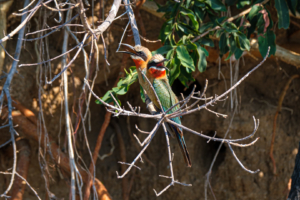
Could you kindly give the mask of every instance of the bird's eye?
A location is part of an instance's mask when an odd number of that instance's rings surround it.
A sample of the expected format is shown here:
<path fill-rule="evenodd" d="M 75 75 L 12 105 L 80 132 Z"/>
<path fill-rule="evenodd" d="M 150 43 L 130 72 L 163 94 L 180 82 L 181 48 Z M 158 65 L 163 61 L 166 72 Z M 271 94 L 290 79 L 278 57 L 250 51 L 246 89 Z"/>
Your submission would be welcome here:
<path fill-rule="evenodd" d="M 144 52 L 142 51 L 141 51 L 137 53 L 141 56 L 146 56 Z"/>
<path fill-rule="evenodd" d="M 145 62 L 147 60 L 147 56 L 143 51 L 139 51 L 138 53 L 137 51 L 138 56 L 140 56 Z"/>

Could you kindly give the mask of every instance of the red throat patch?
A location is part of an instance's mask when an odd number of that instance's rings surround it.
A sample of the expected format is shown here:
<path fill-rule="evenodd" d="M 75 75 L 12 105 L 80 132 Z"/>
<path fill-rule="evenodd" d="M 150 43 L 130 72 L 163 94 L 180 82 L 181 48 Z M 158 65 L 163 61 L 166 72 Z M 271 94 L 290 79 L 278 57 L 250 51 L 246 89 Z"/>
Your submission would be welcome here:
<path fill-rule="evenodd" d="M 164 78 L 166 76 L 166 72 L 164 69 L 163 71 L 157 70 L 153 68 L 150 68 L 149 71 L 151 75 L 155 78 L 159 79 L 160 78 Z"/>
<path fill-rule="evenodd" d="M 144 61 L 137 59 L 133 59 L 134 62 L 137 68 L 139 68 L 144 62 Z"/>

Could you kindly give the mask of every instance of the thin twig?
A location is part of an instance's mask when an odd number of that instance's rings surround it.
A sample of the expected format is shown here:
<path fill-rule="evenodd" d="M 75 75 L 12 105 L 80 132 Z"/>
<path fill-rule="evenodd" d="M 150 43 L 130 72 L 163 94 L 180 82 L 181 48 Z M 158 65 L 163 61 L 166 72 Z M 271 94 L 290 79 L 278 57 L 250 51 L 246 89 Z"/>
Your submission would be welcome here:
<path fill-rule="evenodd" d="M 66 69 L 63 73 L 63 77 L 64 99 L 65 114 L 66 126 L 66 131 L 68 142 L 68 150 L 70 166 L 71 174 L 71 199 L 74 200 L 76 199 L 76 195 L 75 178 L 75 173 L 76 167 L 74 155 L 73 145 L 71 133 L 70 122 L 69 114 L 68 95 L 68 77 Z M 64 32 L 64 40 L 62 49 L 62 53 L 65 53 L 67 50 L 69 33 L 66 29 Z M 66 66 L 67 60 L 66 62 L 67 57 L 68 56 L 64 55 L 62 61 L 62 71 Z M 67 14 L 66 21 L 68 21 L 72 14 L 72 10 L 69 10 Z"/>
<path fill-rule="evenodd" d="M 164 176 L 160 175 L 160 177 L 169 178 L 171 179 L 171 183 L 158 193 L 157 193 L 155 189 L 153 189 L 156 195 L 156 196 L 160 196 L 163 193 L 170 187 L 176 184 L 179 184 L 185 186 L 192 186 L 192 184 L 189 184 L 181 183 L 177 181 L 175 181 L 172 162 L 173 158 L 172 160 L 172 154 L 169 140 L 169 136 L 165 125 L 164 122 L 162 125 L 163 127 L 166 139 L 166 140 L 168 151 L 169 164 L 170 172 L 171 176 L 169 177 Z"/>
<path fill-rule="evenodd" d="M 285 86 L 282 91 L 280 96 L 278 102 L 277 110 L 274 117 L 273 124 L 272 138 L 271 143 L 269 154 L 270 157 L 272 161 L 273 167 L 273 174 L 276 175 L 276 164 L 275 159 L 273 155 L 274 145 L 275 141 L 276 127 L 277 118 L 281 111 L 283 101 L 289 87 L 289 86 L 291 83 L 295 78 L 299 78 L 299 75 L 297 74 L 290 77 L 290 78 L 285 85 Z"/>
<path fill-rule="evenodd" d="M 0 96 L 0 103 L 1 101 L 0 109 L 0 113 L 2 112 L 3 106 L 4 95 L 6 95 L 8 106 L 8 112 L 9 128 L 13 150 L 13 159 L 12 174 L 9 185 L 8 186 L 4 193 L 0 195 L 0 197 L 4 197 L 10 190 L 13 184 L 14 179 L 15 177 L 16 169 L 16 165 L 17 159 L 16 150 L 15 135 L 16 133 L 14 129 L 12 115 L 12 111 L 13 109 L 12 104 L 12 100 L 10 94 L 10 85 L 14 75 L 17 70 L 17 66 L 21 51 L 22 47 L 23 39 L 25 31 L 25 27 L 24 26 L 19 29 L 20 30 L 18 35 L 19 39 L 17 42 L 16 48 L 14 56 L 15 60 L 13 62 L 10 70 L 8 74 L 7 75 L 6 80 L 4 84 L 3 89 Z M 21 24 L 27 21 L 26 20 L 27 15 L 23 15 L 21 20 Z M 29 4 L 29 0 L 25 0 L 24 3 L 24 7 L 28 5 Z M 4 41 L 2 40 L 1 39 L 0 43 Z"/>
<path fill-rule="evenodd" d="M 223 143 L 222 141 L 219 145 L 219 146 L 216 152 L 212 162 L 211 163 L 210 167 L 207 173 L 206 174 L 205 186 L 204 191 L 205 199 L 207 199 L 207 187 L 210 182 L 209 180 L 212 170 L 213 167 L 217 157 L 220 151 L 223 144 Z M 227 139 L 226 138 L 229 132 L 235 115 L 237 109 L 236 105 L 235 108 L 233 112 L 232 111 L 232 115 L 226 132 L 223 138 L 223 139 Z"/>
<path fill-rule="evenodd" d="M 26 11 L 27 9 L 23 11 L 23 14 L 22 19 L 20 25 L 7 35 L 0 40 L 0 43 L 2 43 L 13 37 L 14 35 L 20 31 L 21 33 L 21 28 L 22 30 L 27 23 L 34 15 L 39 8 L 41 7 L 41 2 L 44 0 L 40 0 L 37 4 L 32 10 L 31 13 L 27 16 L 27 11 Z M 23 39 L 23 37 L 19 37 L 19 41 L 21 39 Z M 23 18 L 23 16 L 26 16 L 26 18 Z M 53 0 L 48 1 L 50 2 Z M 26 14 L 24 14 L 25 12 Z"/>
<path fill-rule="evenodd" d="M 27 180 L 20 175 L 16 172 L 15 173 L 16 175 L 23 180 L 26 184 L 31 190 L 39 200 L 41 200 L 41 199 L 38 194 L 34 189 L 27 181 Z M 12 173 L 10 172 L 0 172 L 0 174 L 12 175 Z"/>

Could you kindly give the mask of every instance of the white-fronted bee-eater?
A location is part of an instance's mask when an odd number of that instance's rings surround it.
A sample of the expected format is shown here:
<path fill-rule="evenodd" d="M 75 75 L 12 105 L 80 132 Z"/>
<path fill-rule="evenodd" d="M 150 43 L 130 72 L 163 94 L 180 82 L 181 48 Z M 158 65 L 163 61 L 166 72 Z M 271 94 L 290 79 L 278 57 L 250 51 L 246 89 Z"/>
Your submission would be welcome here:
<path fill-rule="evenodd" d="M 152 85 L 157 95 L 158 99 L 157 99 L 155 94 L 152 88 L 145 88 L 149 97 L 154 104 L 158 108 L 156 109 L 161 109 L 158 100 L 159 99 L 163 110 L 166 111 L 174 105 L 178 103 L 178 99 L 172 90 L 167 76 L 166 69 L 167 69 L 164 64 L 166 60 L 162 55 L 156 54 L 148 61 L 146 75 L 148 79 Z M 184 138 L 182 129 L 172 124 L 168 123 L 167 126 L 169 126 L 168 130 L 171 129 L 177 139 L 180 146 L 181 151 L 184 157 L 186 163 L 188 167 L 191 167 L 192 163 L 188 152 Z M 169 114 L 179 110 L 180 106 L 179 104 L 166 113 Z M 173 121 L 177 123 L 177 124 L 181 124 L 180 117 L 176 117 L 171 119 Z"/>

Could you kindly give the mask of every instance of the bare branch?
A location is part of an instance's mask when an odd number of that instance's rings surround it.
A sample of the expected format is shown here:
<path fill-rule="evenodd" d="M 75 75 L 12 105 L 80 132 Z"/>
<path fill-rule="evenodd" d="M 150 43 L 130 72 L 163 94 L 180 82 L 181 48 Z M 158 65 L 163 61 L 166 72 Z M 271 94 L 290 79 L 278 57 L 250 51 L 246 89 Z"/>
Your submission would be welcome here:
<path fill-rule="evenodd" d="M 6 80 L 4 84 L 3 89 L 0 96 L 0 101 L 1 103 L 0 108 L 0 112 L 2 112 L 3 107 L 4 94 L 6 95 L 8 104 L 8 111 L 9 129 L 11 136 L 10 142 L 11 141 L 12 142 L 13 152 L 13 161 L 12 174 L 9 185 L 8 186 L 4 193 L 0 195 L 0 197 L 4 197 L 10 190 L 13 184 L 14 179 L 16 171 L 16 167 L 17 157 L 16 152 L 15 133 L 16 133 L 13 126 L 12 115 L 12 111 L 13 109 L 12 104 L 12 100 L 10 94 L 10 85 L 14 75 L 16 71 L 19 58 L 21 52 L 22 46 L 23 41 L 22 40 L 24 36 L 25 31 L 25 27 L 24 26 L 19 29 L 20 30 L 18 36 L 20 38 L 17 42 L 16 50 L 14 56 L 15 60 L 13 61 L 12 66 L 8 74 L 7 75 Z M 26 24 L 26 15 L 23 15 L 21 20 L 21 24 L 25 22 Z M 29 4 L 29 0 L 25 0 L 24 3 L 24 7 L 28 5 Z M 1 39 L 0 43 L 3 42 Z"/>
<path fill-rule="evenodd" d="M 20 175 L 16 172 L 15 173 L 16 175 L 23 180 L 26 184 L 36 196 L 39 200 L 41 200 L 41 199 L 38 194 L 34 189 L 27 181 L 27 180 Z M 0 172 L 0 174 L 11 175 L 13 174 L 10 172 Z"/>
<path fill-rule="evenodd" d="M 0 43 L 2 43 L 6 41 L 12 37 L 22 29 L 26 24 L 34 15 L 39 8 L 41 7 L 41 2 L 44 0 L 40 0 L 37 4 L 32 10 L 30 14 L 26 17 L 26 20 L 25 18 L 24 20 L 22 16 L 22 21 L 19 26 L 10 33 L 0 40 Z M 49 0 L 48 3 L 52 1 L 53 0 Z M 24 13 L 27 11 L 23 12 Z"/>
<path fill-rule="evenodd" d="M 129 18 L 131 25 L 131 30 L 132 30 L 135 43 L 135 45 L 141 45 L 140 36 L 139 38 L 139 33 L 135 18 L 133 11 L 130 5 L 130 1 L 128 0 L 123 0 L 123 3 L 127 6 L 125 6 L 127 14 Z"/>
<path fill-rule="evenodd" d="M 230 144 L 231 143 L 227 143 L 233 155 L 242 168 L 246 171 L 253 174 L 258 172 L 261 170 L 258 169 L 255 171 L 250 170 L 245 167 L 244 166 L 241 162 L 237 157 Z"/>
<path fill-rule="evenodd" d="M 103 33 L 111 24 L 114 20 L 116 16 L 120 6 L 121 2 L 121 0 L 114 0 L 113 4 L 109 13 L 109 14 L 103 23 L 95 29 L 92 31 L 97 35 L 99 35 Z"/>
<path fill-rule="evenodd" d="M 167 186 L 161 191 L 158 194 L 155 189 L 153 189 L 157 197 L 158 196 L 159 196 L 167 190 L 167 189 L 175 184 L 179 184 L 185 186 L 192 186 L 192 184 L 187 184 L 179 182 L 174 180 L 174 176 L 172 162 L 173 158 L 172 160 L 172 155 L 170 145 L 168 133 L 166 127 L 164 123 L 162 125 L 163 127 L 166 139 L 168 151 L 169 165 L 171 176 L 169 177 L 164 176 L 160 175 L 160 177 L 169 178 L 171 179 L 171 183 Z"/>
<path fill-rule="evenodd" d="M 29 41 L 33 41 L 44 38 L 55 32 L 59 29 L 63 27 L 67 24 L 68 24 L 80 15 L 78 14 L 76 15 L 64 23 L 65 24 L 60 25 L 52 31 L 42 36 L 37 38 L 28 39 L 24 39 L 22 40 Z"/>
<path fill-rule="evenodd" d="M 63 68 L 60 73 L 55 76 L 52 80 L 48 81 L 47 80 L 47 84 L 52 84 L 54 80 L 56 80 L 69 66 L 74 62 L 78 55 L 81 49 L 82 49 L 85 42 L 89 37 L 88 34 L 85 34 L 85 35 L 82 42 L 81 43 L 78 50 L 75 54 L 71 61 L 65 66 Z"/>

